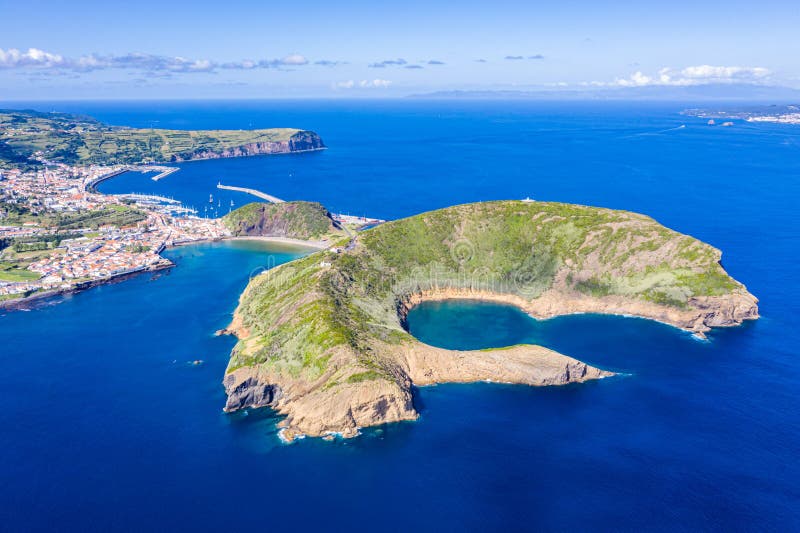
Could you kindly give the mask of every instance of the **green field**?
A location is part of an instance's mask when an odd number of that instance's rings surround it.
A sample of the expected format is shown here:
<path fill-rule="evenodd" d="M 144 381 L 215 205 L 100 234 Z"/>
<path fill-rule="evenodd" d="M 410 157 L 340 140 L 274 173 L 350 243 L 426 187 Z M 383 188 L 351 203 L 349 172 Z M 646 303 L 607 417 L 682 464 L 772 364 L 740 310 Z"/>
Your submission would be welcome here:
<path fill-rule="evenodd" d="M 39 259 L 63 252 L 62 250 L 49 249 L 25 252 L 15 252 L 12 246 L 0 251 L 0 280 L 13 282 L 32 281 L 40 278 L 38 273 L 27 270 L 28 266 Z"/>
<path fill-rule="evenodd" d="M 0 280 L 5 281 L 16 282 L 33 281 L 39 279 L 40 275 L 34 272 L 28 270 L 17 268 L 17 266 L 11 263 L 0 263 Z"/>

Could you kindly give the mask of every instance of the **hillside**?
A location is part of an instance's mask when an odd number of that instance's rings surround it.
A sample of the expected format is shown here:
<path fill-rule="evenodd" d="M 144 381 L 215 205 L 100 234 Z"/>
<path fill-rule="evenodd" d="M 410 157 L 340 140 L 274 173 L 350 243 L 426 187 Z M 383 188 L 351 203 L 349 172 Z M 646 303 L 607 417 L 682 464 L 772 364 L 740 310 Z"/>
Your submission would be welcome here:
<path fill-rule="evenodd" d="M 345 233 L 341 230 L 331 217 L 330 213 L 319 203 L 302 201 L 277 203 L 264 203 L 254 202 L 241 207 L 223 217 L 223 223 L 234 236 L 256 236 L 283 237 L 306 240 L 313 240 L 328 237 L 344 237 Z"/>
<path fill-rule="evenodd" d="M 69 164 L 108 164 L 154 162 L 171 162 L 187 160 L 283 153 L 322 149 L 325 145 L 315 132 L 286 128 L 247 130 L 189 130 L 147 129 L 107 126 L 90 117 L 60 113 L 45 113 L 33 111 L 0 110 L 0 166 L 36 165 L 34 157 Z"/>
<path fill-rule="evenodd" d="M 405 312 L 421 300 L 457 297 L 480 298 L 510 303 L 539 318 L 577 312 L 628 314 L 654 319 L 700 334 L 715 326 L 730 326 L 758 317 L 757 300 L 719 266 L 721 253 L 713 247 L 663 227 L 649 217 L 627 212 L 555 203 L 506 201 L 461 205 L 384 224 L 359 235 L 356 247 L 343 253 L 316 254 L 279 267 L 251 281 L 242 296 L 231 328 L 240 339 L 232 354 L 225 380 L 228 397 L 227 410 L 268 405 L 285 414 L 286 434 L 321 435 L 331 431 L 353 436 L 359 427 L 416 418 L 410 386 L 436 382 L 489 380 L 537 385 L 561 384 L 602 377 L 611 374 L 538 346 L 520 346 L 501 350 L 456 352 L 425 346 L 403 330 Z"/>

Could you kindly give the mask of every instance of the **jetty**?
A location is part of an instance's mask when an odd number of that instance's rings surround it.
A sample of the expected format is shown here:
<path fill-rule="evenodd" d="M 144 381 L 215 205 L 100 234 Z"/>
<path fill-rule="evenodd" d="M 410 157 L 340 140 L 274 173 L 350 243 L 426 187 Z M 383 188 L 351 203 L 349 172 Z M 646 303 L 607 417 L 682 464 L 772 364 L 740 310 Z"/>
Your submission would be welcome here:
<path fill-rule="evenodd" d="M 217 187 L 219 189 L 240 192 L 252 195 L 272 203 L 284 203 L 285 201 L 272 195 L 254 189 L 241 187 L 224 185 L 218 182 Z"/>
<path fill-rule="evenodd" d="M 148 170 L 140 170 L 140 172 L 159 171 L 161 172 L 155 176 L 151 178 L 154 182 L 164 178 L 173 173 L 178 171 L 180 169 L 177 167 L 148 167 Z"/>

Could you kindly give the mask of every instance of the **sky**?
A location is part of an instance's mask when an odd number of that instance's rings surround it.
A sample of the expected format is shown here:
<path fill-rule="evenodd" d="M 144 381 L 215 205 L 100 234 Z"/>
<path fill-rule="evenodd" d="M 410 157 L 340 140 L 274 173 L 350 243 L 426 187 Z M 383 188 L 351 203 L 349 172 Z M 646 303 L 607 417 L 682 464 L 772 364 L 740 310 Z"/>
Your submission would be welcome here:
<path fill-rule="evenodd" d="M 134 2 L 29 0 L 0 2 L 0 99 L 175 98 L 393 97 L 438 91 L 477 90 L 571 91 L 644 87 L 721 86 L 743 84 L 800 88 L 800 0 L 659 0 L 568 0 L 543 2 L 507 0 L 453 2 L 407 0 L 399 1 L 304 0 L 300 2 L 235 0 L 225 2 L 148 0 Z"/>

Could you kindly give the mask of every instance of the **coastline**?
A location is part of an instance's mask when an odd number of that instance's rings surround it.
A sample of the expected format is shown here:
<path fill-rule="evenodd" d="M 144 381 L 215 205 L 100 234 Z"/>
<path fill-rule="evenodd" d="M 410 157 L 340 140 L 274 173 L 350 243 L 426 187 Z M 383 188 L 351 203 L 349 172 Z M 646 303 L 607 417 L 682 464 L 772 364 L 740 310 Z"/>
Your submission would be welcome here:
<path fill-rule="evenodd" d="M 172 161 L 165 161 L 149 163 L 139 163 L 129 165 L 131 166 L 141 166 L 154 165 L 158 166 L 170 164 L 176 164 L 189 163 L 199 161 L 207 161 L 213 159 L 225 159 L 249 157 L 274 156 L 303 153 L 315 152 L 327 150 L 327 146 L 316 148 L 285 151 L 281 152 L 252 154 L 228 156 L 210 157 L 201 157 L 189 159 Z M 98 190 L 97 186 L 104 182 L 119 176 L 128 172 L 135 172 L 137 171 L 125 168 L 96 178 L 87 183 L 84 187 L 87 192 L 92 192 L 98 194 L 105 194 Z M 181 167 L 177 167 L 171 173 L 178 171 Z"/>
<path fill-rule="evenodd" d="M 172 161 L 157 162 L 153 164 L 179 164 L 218 159 L 249 158 L 267 156 L 276 156 L 315 152 L 323 151 L 328 149 L 327 145 L 323 147 L 298 150 L 283 151 L 270 153 L 265 153 L 247 154 L 226 156 L 206 157 L 201 157 L 188 159 L 184 159 Z"/>
<path fill-rule="evenodd" d="M 143 274 L 156 272 L 173 268 L 176 265 L 164 257 L 164 262 L 145 268 L 139 270 L 117 274 L 103 278 L 96 279 L 78 283 L 71 287 L 63 289 L 54 289 L 37 292 L 25 297 L 9 299 L 0 301 L 0 311 L 5 309 L 12 310 L 25 307 L 28 303 L 35 302 L 40 300 L 45 301 L 51 298 L 70 294 L 74 294 L 88 290 L 98 286 L 103 285 L 121 282 Z"/>
<path fill-rule="evenodd" d="M 0 300 L 0 310 L 12 310 L 23 307 L 39 300 L 43 301 L 60 296 L 78 293 L 102 285 L 120 282 L 133 277 L 150 272 L 155 272 L 172 268 L 177 265 L 162 256 L 163 262 L 153 266 L 132 272 L 126 272 L 103 278 L 81 282 L 69 288 L 61 289 L 54 289 L 37 292 L 25 297 Z M 243 237 L 226 237 L 218 239 L 205 239 L 176 243 L 162 247 L 162 252 L 169 249 L 201 244 L 251 240 L 313 250 L 314 252 L 330 248 L 334 243 L 323 241 L 307 241 L 283 237 L 255 236 L 247 236 Z"/>

